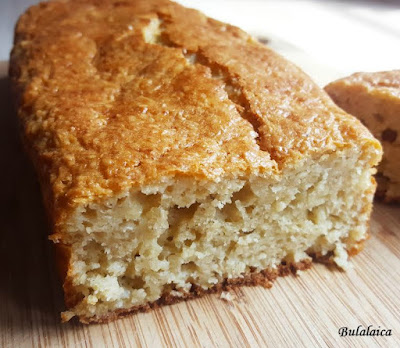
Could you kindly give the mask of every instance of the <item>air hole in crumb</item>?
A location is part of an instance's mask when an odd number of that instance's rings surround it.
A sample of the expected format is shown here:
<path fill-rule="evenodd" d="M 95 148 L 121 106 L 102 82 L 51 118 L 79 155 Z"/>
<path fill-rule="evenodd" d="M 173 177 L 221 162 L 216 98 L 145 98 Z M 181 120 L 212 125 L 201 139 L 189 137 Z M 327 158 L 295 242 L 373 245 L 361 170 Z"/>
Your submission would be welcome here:
<path fill-rule="evenodd" d="M 176 284 L 172 282 L 173 283 L 167 284 L 166 283 L 163 287 L 162 293 L 165 294 L 167 294 L 174 290 L 176 290 Z"/>
<path fill-rule="evenodd" d="M 161 194 L 152 194 L 148 195 L 141 193 L 143 192 L 138 192 L 140 193 L 137 193 L 137 198 L 143 207 L 143 214 L 149 212 L 152 208 L 156 208 L 160 206 L 161 202 Z"/>
<path fill-rule="evenodd" d="M 397 139 L 397 133 L 396 131 L 389 128 L 386 128 L 382 133 L 382 140 L 387 142 L 392 143 Z"/>
<path fill-rule="evenodd" d="M 169 229 L 163 233 L 159 236 L 157 240 L 157 244 L 164 248 L 171 244 L 172 240 L 173 241 L 172 231 L 173 230 Z"/>
<path fill-rule="evenodd" d="M 202 235 L 203 234 L 199 231 L 198 230 L 194 230 L 195 236 L 195 241 L 199 241 L 201 239 Z"/>
<path fill-rule="evenodd" d="M 184 241 L 184 245 L 188 247 L 190 247 L 193 243 L 194 242 L 198 242 L 201 238 L 202 234 L 198 230 L 194 229 L 196 230 L 193 230 L 194 236 L 195 234 L 195 238 L 187 239 Z"/>
<path fill-rule="evenodd" d="M 120 281 L 121 285 L 127 287 L 129 287 L 133 289 L 141 289 L 144 287 L 145 283 L 145 282 L 142 278 L 142 277 L 137 276 L 133 278 L 127 277 L 128 276 L 123 276 Z"/>
<path fill-rule="evenodd" d="M 194 203 L 188 207 L 181 207 L 175 206 L 169 209 L 168 216 L 168 222 L 171 229 L 176 229 L 181 224 L 186 221 L 188 221 L 192 219 L 196 212 L 200 204 L 201 203 Z"/>
<path fill-rule="evenodd" d="M 317 215 L 315 211 L 316 209 L 314 208 L 312 209 L 307 211 L 307 219 L 313 223 L 313 224 L 317 224 L 318 223 L 318 219 Z"/>
<path fill-rule="evenodd" d="M 88 206 L 83 214 L 82 214 L 84 218 L 89 219 L 96 219 L 97 217 L 97 212 L 96 210 L 89 207 Z"/>
<path fill-rule="evenodd" d="M 239 235 L 242 236 L 248 235 L 254 232 L 256 230 L 252 229 L 254 230 L 246 231 L 240 230 Z"/>
<path fill-rule="evenodd" d="M 227 254 L 228 254 L 233 251 L 234 251 L 235 247 L 236 249 L 237 243 L 238 242 L 232 241 L 231 240 L 227 250 Z"/>
<path fill-rule="evenodd" d="M 253 213 L 255 207 L 253 206 L 249 206 L 245 208 L 247 214 L 250 215 Z"/>
<path fill-rule="evenodd" d="M 83 221 L 82 223 L 85 228 L 92 227 L 93 227 L 93 224 L 92 223 L 87 221 Z"/>
<path fill-rule="evenodd" d="M 236 192 L 232 195 L 232 201 L 234 201 L 238 200 L 242 202 L 242 204 L 246 204 L 250 202 L 255 199 L 256 196 L 250 186 L 251 185 L 245 184 L 242 189 Z"/>
<path fill-rule="evenodd" d="M 242 218 L 240 213 L 238 209 L 234 203 L 227 203 L 221 210 L 221 212 L 223 216 L 224 221 L 227 222 L 237 222 L 241 220 Z"/>
<path fill-rule="evenodd" d="M 182 271 L 191 272 L 195 272 L 197 268 L 196 264 L 192 261 L 191 262 L 185 263 L 181 265 L 181 269 Z"/>
<path fill-rule="evenodd" d="M 311 185 L 308 189 L 307 187 L 306 194 L 306 195 L 310 195 L 315 189 L 315 185 Z"/>

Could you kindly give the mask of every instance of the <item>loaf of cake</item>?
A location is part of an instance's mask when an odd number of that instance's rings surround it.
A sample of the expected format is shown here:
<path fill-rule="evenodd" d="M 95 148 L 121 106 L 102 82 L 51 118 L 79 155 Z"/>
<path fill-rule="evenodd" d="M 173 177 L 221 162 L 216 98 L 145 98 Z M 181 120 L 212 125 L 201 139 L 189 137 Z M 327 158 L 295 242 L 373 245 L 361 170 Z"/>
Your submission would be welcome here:
<path fill-rule="evenodd" d="M 121 315 L 187 299 L 235 285 L 261 284 L 268 287 L 277 275 L 309 267 L 312 257 L 330 260 L 345 269 L 349 256 L 358 252 L 367 236 L 371 205 L 375 189 L 374 169 L 381 157 L 381 145 L 360 122 L 337 107 L 326 94 L 298 68 L 238 28 L 209 18 L 198 12 L 164 0 L 72 0 L 46 2 L 30 8 L 17 22 L 10 66 L 10 74 L 25 146 L 37 170 L 57 252 L 56 261 L 62 275 L 67 310 L 61 315 L 64 321 L 76 316 L 83 322 L 103 322 Z"/>
<path fill-rule="evenodd" d="M 378 184 L 377 191 L 377 196 L 387 202 L 400 202 L 400 84 L 400 70 L 395 70 L 391 71 L 370 73 L 356 73 L 348 77 L 333 82 L 327 85 L 325 89 L 338 106 L 361 120 L 361 121 L 383 145 L 384 154 L 381 162 L 378 167 L 378 172 L 376 176 Z"/>

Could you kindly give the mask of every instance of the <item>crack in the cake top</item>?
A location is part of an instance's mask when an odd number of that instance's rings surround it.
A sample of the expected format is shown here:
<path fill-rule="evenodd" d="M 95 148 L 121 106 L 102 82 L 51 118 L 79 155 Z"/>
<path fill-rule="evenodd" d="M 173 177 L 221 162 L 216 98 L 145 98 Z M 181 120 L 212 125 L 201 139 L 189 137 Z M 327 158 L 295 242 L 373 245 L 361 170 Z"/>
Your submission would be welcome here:
<path fill-rule="evenodd" d="M 165 30 L 164 19 L 159 15 L 155 18 L 151 19 L 149 25 L 142 30 L 143 38 L 146 43 L 154 44 L 165 47 L 178 48 L 182 49 L 182 55 L 186 60 L 189 66 L 198 64 L 203 66 L 210 70 L 212 79 L 218 80 L 222 82 L 224 91 L 226 92 L 227 97 L 234 105 L 236 110 L 240 116 L 251 125 L 255 133 L 255 140 L 260 150 L 267 151 L 267 149 L 262 146 L 260 130 L 262 124 L 258 116 L 252 112 L 250 104 L 244 93 L 243 89 L 237 81 L 238 77 L 230 73 L 227 67 L 215 61 L 211 61 L 199 48 L 195 51 L 189 51 L 184 47 L 172 41 Z"/>

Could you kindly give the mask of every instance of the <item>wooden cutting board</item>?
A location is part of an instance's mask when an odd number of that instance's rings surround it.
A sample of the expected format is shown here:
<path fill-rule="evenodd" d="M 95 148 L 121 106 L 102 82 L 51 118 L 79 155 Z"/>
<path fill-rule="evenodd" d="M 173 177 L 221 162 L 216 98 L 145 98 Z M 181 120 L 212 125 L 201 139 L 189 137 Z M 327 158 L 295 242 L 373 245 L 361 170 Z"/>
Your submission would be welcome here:
<path fill-rule="evenodd" d="M 364 347 L 368 346 L 400 347 L 400 206 L 392 206 L 376 203 L 371 224 L 371 237 L 362 253 L 353 259 L 354 268 L 346 272 L 319 264 L 298 276 L 290 276 L 278 279 L 270 290 L 259 287 L 236 289 L 232 294 L 234 299 L 230 302 L 223 301 L 216 295 L 210 295 L 203 298 L 162 308 L 149 313 L 133 315 L 108 324 L 86 326 L 75 322 L 61 324 L 59 314 L 63 309 L 61 288 L 53 267 L 51 246 L 46 236 L 46 222 L 35 177 L 21 150 L 17 135 L 17 126 L 11 109 L 7 80 L 4 76 L 0 81 L 1 102 L 0 133 L 1 196 L 0 273 L 0 347 L 157 347 L 165 346 L 192 347 L 350 347 Z M 358 325 L 392 330 L 392 337 L 339 337 L 338 330 L 342 327 L 356 329 Z"/>

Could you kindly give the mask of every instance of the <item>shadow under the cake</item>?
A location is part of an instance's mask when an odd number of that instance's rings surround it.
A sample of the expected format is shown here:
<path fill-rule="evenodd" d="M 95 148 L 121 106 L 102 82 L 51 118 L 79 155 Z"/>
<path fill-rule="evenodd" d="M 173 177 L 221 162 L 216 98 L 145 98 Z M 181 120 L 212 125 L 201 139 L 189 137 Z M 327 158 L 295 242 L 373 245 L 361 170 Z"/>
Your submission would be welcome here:
<path fill-rule="evenodd" d="M 0 81 L 0 92 L 2 96 L 0 103 L 2 114 L 0 118 L 0 161 L 2 168 L 0 172 L 0 178 L 2 185 L 0 204 L 2 227 L 0 235 L 0 292 L 2 307 L 0 311 L 0 330 L 32 330 L 36 321 L 47 326 L 60 325 L 60 313 L 63 309 L 63 304 L 61 288 L 54 267 L 51 242 L 47 239 L 48 229 L 45 214 L 37 182 L 31 165 L 24 154 L 19 140 L 17 119 L 12 106 L 8 78 L 2 77 Z"/>

